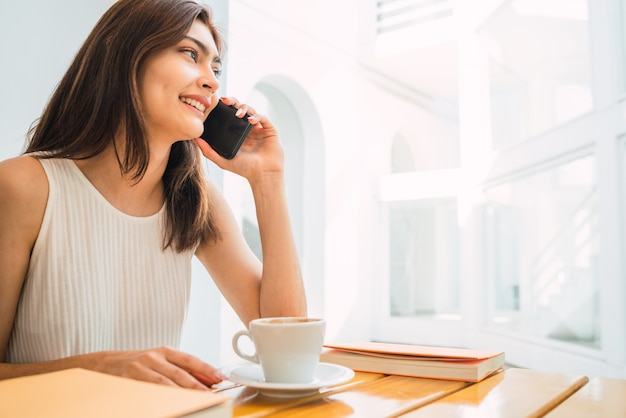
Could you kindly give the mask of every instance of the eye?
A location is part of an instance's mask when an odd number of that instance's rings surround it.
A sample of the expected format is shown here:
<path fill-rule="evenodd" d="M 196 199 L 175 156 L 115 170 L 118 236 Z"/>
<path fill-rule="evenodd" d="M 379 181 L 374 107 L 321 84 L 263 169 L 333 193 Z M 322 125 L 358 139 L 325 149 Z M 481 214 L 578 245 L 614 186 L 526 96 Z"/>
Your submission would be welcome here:
<path fill-rule="evenodd" d="M 192 49 L 185 49 L 181 51 L 190 57 L 194 62 L 198 62 L 198 52 Z"/>
<path fill-rule="evenodd" d="M 214 67 L 212 70 L 216 78 L 220 78 L 220 77 L 222 73 L 221 67 Z"/>

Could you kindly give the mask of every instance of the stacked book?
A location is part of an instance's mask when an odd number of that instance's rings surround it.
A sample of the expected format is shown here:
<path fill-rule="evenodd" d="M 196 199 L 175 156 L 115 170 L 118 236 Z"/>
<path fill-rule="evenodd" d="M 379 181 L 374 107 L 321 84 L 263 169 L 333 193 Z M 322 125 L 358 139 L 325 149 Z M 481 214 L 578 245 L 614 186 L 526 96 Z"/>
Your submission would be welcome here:
<path fill-rule="evenodd" d="M 473 382 L 477 382 L 501 370 L 505 362 L 504 352 L 441 347 L 373 342 L 355 342 L 342 344 L 326 344 L 319 361 L 337 364 L 359 371 L 418 377 Z"/>

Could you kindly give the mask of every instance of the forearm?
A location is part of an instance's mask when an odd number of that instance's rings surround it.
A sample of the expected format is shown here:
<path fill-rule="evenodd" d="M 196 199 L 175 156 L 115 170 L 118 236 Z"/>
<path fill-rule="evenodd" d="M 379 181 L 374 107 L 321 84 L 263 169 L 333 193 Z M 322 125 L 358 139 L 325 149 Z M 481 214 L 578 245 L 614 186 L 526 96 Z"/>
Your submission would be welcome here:
<path fill-rule="evenodd" d="M 279 316 L 305 316 L 307 312 L 306 301 L 301 272 L 287 208 L 285 187 L 282 174 L 273 174 L 267 176 L 251 185 L 255 201 L 263 254 L 263 268 L 260 292 L 260 313 L 262 317 Z"/>
<path fill-rule="evenodd" d="M 19 377 L 45 373 L 72 368 L 85 368 L 90 369 L 89 355 L 82 355 L 53 360 L 34 363 L 15 364 L 9 363 L 0 363 L 0 380 Z"/>
<path fill-rule="evenodd" d="M 203 361 L 189 354 L 165 347 L 142 350 L 120 351 L 103 351 L 69 357 L 61 359 L 29 364 L 16 364 L 0 363 L 0 379 L 4 379 L 38 374 L 77 367 L 124 377 L 161 384 L 206 390 L 207 387 L 222 381 L 225 377 L 221 372 Z"/>

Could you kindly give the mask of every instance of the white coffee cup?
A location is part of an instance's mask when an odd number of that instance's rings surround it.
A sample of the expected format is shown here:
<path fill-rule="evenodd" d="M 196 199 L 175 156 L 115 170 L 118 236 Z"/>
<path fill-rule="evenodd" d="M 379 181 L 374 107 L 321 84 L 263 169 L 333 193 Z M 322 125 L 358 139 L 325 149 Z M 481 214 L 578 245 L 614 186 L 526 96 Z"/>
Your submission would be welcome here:
<path fill-rule="evenodd" d="M 232 345 L 235 353 L 244 359 L 261 365 L 266 383 L 309 383 L 313 381 L 323 345 L 326 323 L 323 319 L 300 317 L 276 317 L 274 318 L 262 318 L 251 321 L 249 325 L 249 330 L 242 330 L 236 333 L 233 337 Z M 246 335 L 253 342 L 256 352 L 248 355 L 239 348 L 239 338 Z"/>

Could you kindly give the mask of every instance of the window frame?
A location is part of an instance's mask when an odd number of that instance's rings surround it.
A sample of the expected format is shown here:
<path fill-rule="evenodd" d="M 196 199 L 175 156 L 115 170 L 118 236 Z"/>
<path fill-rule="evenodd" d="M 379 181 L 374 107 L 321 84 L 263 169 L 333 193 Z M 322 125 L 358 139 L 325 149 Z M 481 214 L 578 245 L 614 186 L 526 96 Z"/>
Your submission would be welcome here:
<path fill-rule="evenodd" d="M 453 175 L 427 172 L 413 175 L 412 187 L 418 188 L 425 181 L 445 180 L 449 185 L 443 193 L 458 199 L 460 211 L 466 213 L 468 221 L 460 233 L 462 244 L 461 269 L 462 293 L 461 314 L 454 318 L 420 317 L 394 318 L 389 315 L 389 281 L 383 256 L 378 264 L 375 276 L 386 278 L 376 283 L 377 302 L 372 329 L 373 340 L 379 340 L 490 348 L 496 347 L 506 352 L 508 361 L 522 367 L 619 377 L 626 374 L 626 292 L 624 260 L 626 256 L 624 216 L 626 189 L 626 80 L 620 75 L 626 64 L 626 53 L 619 59 L 614 51 L 623 51 L 626 12 L 623 17 L 617 10 L 625 11 L 625 0 L 604 0 L 589 3 L 590 39 L 594 109 L 587 113 L 496 153 L 491 150 L 489 133 L 485 130 L 489 117 L 475 101 L 485 99 L 487 64 L 472 27 L 459 34 L 459 71 L 463 72 L 461 79 L 479 80 L 472 85 L 461 84 L 459 98 L 462 166 Z M 482 244 L 486 225 L 477 202 L 481 189 L 516 178 L 523 177 L 580 156 L 594 154 L 597 177 L 601 261 L 598 274 L 601 312 L 601 349 L 595 349 L 547 339 L 490 328 L 487 324 L 489 295 L 484 292 L 487 287 L 484 276 L 486 266 Z M 394 185 L 390 178 L 383 178 L 379 185 L 379 220 L 377 253 L 383 252 L 387 236 L 383 226 L 389 223 L 383 204 L 395 196 L 392 192 Z M 472 169 L 489 163 L 489 171 L 480 180 L 473 174 Z M 414 193 L 415 197 L 428 198 L 424 191 Z"/>

